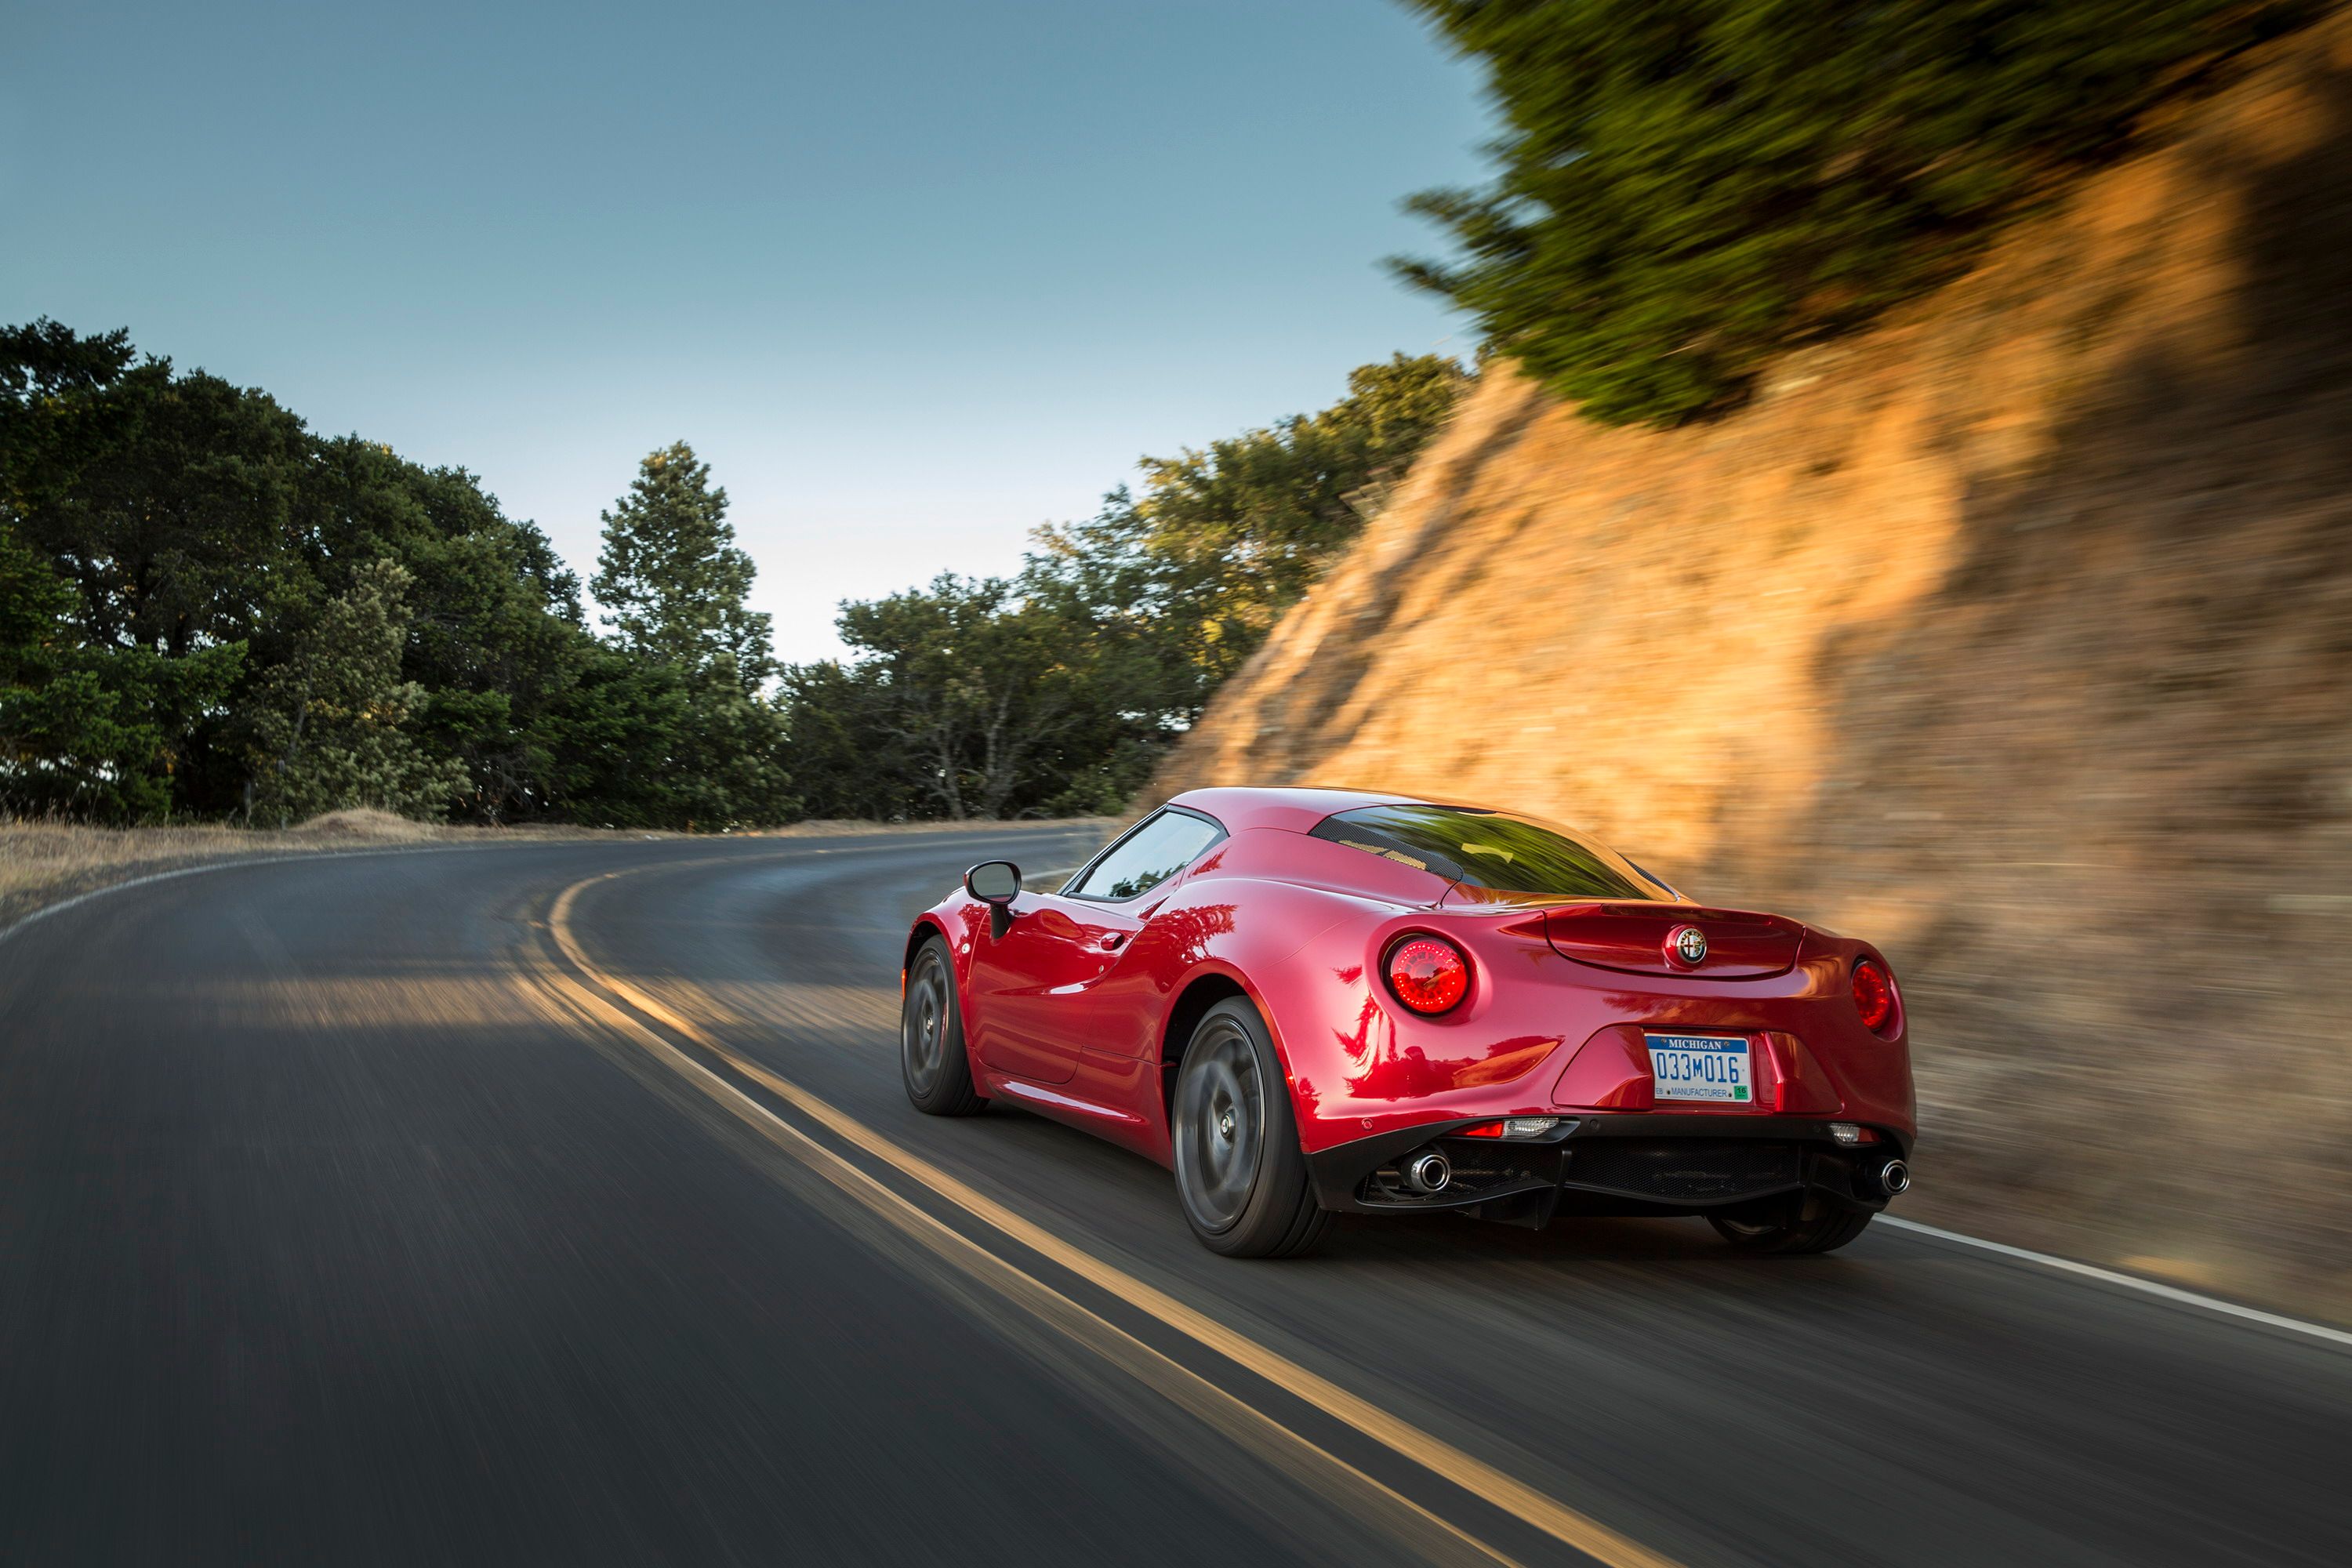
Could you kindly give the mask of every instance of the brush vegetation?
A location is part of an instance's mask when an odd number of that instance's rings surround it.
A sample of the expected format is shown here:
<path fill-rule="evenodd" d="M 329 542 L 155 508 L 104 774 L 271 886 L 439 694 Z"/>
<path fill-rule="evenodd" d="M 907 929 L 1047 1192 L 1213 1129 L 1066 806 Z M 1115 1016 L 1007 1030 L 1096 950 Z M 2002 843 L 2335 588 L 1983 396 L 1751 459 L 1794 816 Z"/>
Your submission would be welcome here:
<path fill-rule="evenodd" d="M 1970 265 L 1998 222 L 2127 142 L 2136 118 L 2212 63 L 2311 16 L 2315 5 L 2213 0 L 1408 0 L 1456 50 L 1484 63 L 1502 128 L 1491 149 L 1497 174 L 1486 189 L 1425 192 L 1408 205 L 1444 227 L 1459 249 L 1451 262 L 1399 261 L 1403 276 L 1449 297 L 1548 388 L 1601 420 L 1669 424 L 1737 402 L 1773 354 L 1853 329 Z"/>

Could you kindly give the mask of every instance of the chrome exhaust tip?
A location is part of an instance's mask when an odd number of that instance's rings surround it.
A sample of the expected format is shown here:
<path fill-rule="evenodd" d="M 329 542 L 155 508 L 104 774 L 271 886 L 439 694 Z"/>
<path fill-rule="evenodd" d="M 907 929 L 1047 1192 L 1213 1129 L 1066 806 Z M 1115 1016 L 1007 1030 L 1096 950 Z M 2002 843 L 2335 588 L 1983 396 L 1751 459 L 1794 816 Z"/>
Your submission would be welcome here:
<path fill-rule="evenodd" d="M 1900 1159 L 1892 1159 L 1879 1169 L 1877 1179 L 1886 1196 L 1893 1197 L 1907 1191 L 1912 1184 L 1912 1178 L 1906 1163 Z"/>
<path fill-rule="evenodd" d="M 1415 1193 L 1424 1195 L 1434 1194 L 1445 1189 L 1451 1179 L 1451 1165 L 1445 1155 L 1433 1149 L 1412 1157 L 1403 1165 L 1405 1183 Z"/>

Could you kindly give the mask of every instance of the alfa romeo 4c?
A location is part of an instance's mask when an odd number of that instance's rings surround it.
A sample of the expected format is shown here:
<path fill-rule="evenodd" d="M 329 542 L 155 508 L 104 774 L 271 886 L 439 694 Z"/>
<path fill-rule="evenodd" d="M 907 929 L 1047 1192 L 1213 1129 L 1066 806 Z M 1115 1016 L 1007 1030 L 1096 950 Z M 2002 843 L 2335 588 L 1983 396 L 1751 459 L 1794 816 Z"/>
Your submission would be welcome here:
<path fill-rule="evenodd" d="M 1230 1257 L 1288 1257 L 1312 1247 L 1339 1212 L 1396 1215 L 1448 1210 L 1536 1227 L 1556 1215 L 1704 1215 L 1734 1247 L 1767 1253 L 1822 1252 L 1849 1243 L 1908 1184 L 1914 1108 L 1903 1001 L 1886 961 L 1872 945 L 1773 915 L 1702 906 L 1580 833 L 1523 815 L 1399 797 L 1323 790 L 1208 789 L 1180 795 L 1117 838 L 1053 893 L 1027 889 L 1010 861 L 973 866 L 961 889 L 917 919 L 907 945 L 900 1057 L 908 1095 L 924 1112 L 965 1116 L 997 1099 L 1083 1128 L 1171 1167 L 1183 1213 L 1203 1244 Z"/>

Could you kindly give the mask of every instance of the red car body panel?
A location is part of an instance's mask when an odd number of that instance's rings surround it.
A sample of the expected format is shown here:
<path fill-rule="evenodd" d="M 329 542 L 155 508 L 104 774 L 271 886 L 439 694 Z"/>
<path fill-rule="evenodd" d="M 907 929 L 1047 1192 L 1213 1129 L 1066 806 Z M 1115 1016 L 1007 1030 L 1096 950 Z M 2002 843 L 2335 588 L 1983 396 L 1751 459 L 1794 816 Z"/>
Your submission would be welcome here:
<path fill-rule="evenodd" d="M 1849 991 L 1853 963 L 1865 958 L 1892 970 L 1871 945 L 1777 917 L 1671 900 L 1535 900 L 1491 893 L 1307 832 L 1332 814 L 1404 798 L 1335 791 L 1219 789 L 1192 792 L 1170 803 L 1217 821 L 1228 834 L 1184 869 L 1124 905 L 1024 890 L 1003 937 L 991 936 L 991 910 L 960 889 L 920 917 L 908 946 L 934 929 L 947 937 L 979 1089 L 1085 1128 L 1170 1163 L 1167 1072 L 1200 1010 L 1240 991 L 1263 1016 L 1289 1081 L 1301 1145 L 1309 1156 L 1480 1119 L 1523 1115 L 1643 1118 L 1659 1115 L 1643 1030 L 1694 1031 L 1749 1040 L 1756 1082 L 1752 1105 L 1671 1103 L 1677 1131 L 1791 1116 L 1856 1123 L 1906 1152 L 1916 1130 L 1902 1004 L 1882 1032 L 1864 1027 Z M 1446 1014 L 1425 1017 L 1401 1005 L 1382 980 L 1382 957 L 1399 936 L 1417 931 L 1444 935 L 1470 959 L 1468 994 Z M 1660 938 L 1687 923 L 1707 934 L 1707 959 L 1687 969 L 1662 952 Z"/>

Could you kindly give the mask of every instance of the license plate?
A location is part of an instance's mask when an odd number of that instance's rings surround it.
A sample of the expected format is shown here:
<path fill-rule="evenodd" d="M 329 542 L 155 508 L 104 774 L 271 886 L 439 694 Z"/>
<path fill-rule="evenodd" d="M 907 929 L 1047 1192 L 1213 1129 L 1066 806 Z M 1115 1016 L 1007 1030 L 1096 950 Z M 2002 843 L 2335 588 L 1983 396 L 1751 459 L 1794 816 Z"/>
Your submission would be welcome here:
<path fill-rule="evenodd" d="M 1753 1079 L 1749 1042 L 1744 1039 L 1655 1034 L 1644 1035 L 1653 1070 L 1655 1100 L 1665 1100 L 1751 1103 L 1753 1100 Z"/>

